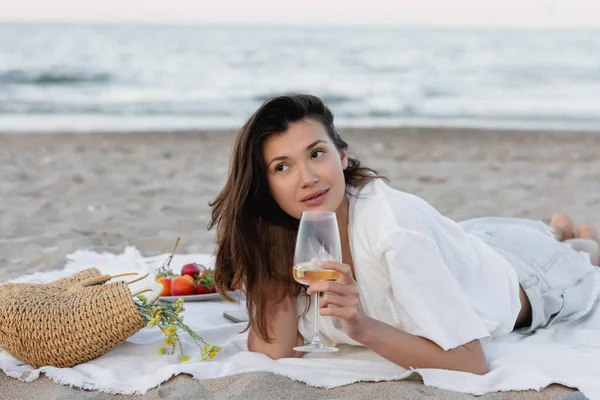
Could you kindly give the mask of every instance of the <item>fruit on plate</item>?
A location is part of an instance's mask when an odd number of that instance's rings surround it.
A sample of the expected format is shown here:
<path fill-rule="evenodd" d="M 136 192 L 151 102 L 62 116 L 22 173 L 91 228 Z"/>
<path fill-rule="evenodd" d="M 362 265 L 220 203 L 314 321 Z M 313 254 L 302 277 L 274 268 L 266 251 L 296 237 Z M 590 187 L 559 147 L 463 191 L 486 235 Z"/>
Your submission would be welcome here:
<path fill-rule="evenodd" d="M 170 265 L 180 239 L 178 238 L 173 249 L 172 253 L 158 270 L 155 279 L 163 288 L 160 296 L 187 296 L 197 294 L 208 294 L 217 292 L 214 277 L 214 270 L 208 269 L 204 266 L 194 262 L 186 264 L 181 268 L 181 275 L 175 274 L 171 269 Z"/>
<path fill-rule="evenodd" d="M 202 284 L 198 284 L 196 288 L 196 294 L 200 294 L 198 295 L 205 294 L 209 294 L 211 293 L 210 288 L 207 288 L 200 285 Z"/>
<path fill-rule="evenodd" d="M 196 290 L 196 294 L 203 294 L 216 293 L 216 290 L 214 278 L 214 271 L 210 270 L 206 270 L 208 271 L 203 271 L 204 273 L 200 275 L 197 281 Z"/>
<path fill-rule="evenodd" d="M 195 285 L 196 281 L 193 276 L 187 275 L 183 275 L 182 277 L 189 280 L 189 281 Z"/>
<path fill-rule="evenodd" d="M 163 287 L 163 289 L 160 295 L 161 296 L 170 296 L 171 294 L 171 279 L 166 277 L 164 277 L 157 280 L 158 284 L 159 282 Z"/>
<path fill-rule="evenodd" d="M 191 276 L 195 278 L 200 275 L 202 271 L 206 271 L 206 267 L 202 265 L 195 263 L 188 263 L 183 266 L 181 271 L 181 275 L 186 275 Z"/>
<path fill-rule="evenodd" d="M 196 286 L 193 280 L 180 276 L 181 277 L 176 277 L 171 280 L 171 285 L 170 294 L 173 296 L 183 296 L 192 295 L 196 294 Z"/>

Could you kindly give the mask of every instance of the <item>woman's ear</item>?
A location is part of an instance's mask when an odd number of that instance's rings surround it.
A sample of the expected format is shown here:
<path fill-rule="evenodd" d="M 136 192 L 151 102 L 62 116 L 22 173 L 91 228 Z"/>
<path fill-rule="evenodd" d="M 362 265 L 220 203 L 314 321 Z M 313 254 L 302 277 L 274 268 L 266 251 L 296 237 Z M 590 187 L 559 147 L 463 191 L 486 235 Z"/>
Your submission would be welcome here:
<path fill-rule="evenodd" d="M 344 150 L 343 149 L 340 153 L 341 159 L 342 169 L 345 170 L 348 166 L 348 156 L 346 151 Z"/>

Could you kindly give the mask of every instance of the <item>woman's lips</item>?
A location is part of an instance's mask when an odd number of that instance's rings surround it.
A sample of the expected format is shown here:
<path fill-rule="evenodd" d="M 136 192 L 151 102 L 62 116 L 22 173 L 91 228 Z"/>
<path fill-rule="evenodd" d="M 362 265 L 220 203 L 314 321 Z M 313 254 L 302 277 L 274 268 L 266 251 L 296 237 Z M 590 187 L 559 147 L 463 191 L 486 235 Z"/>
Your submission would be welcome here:
<path fill-rule="evenodd" d="M 329 192 L 329 190 L 327 190 L 317 196 L 303 201 L 302 203 L 309 206 L 314 207 L 322 205 L 324 203 Z"/>

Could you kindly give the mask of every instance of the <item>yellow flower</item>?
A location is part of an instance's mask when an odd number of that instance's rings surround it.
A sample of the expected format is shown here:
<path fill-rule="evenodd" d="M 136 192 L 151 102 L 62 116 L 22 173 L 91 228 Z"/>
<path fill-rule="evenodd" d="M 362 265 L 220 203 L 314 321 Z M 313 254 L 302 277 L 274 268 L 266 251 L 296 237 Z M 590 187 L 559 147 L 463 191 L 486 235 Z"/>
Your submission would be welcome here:
<path fill-rule="evenodd" d="M 215 357 L 220 350 L 222 349 L 220 346 L 216 345 L 204 345 L 201 349 L 202 354 L 201 356 L 201 360 L 211 359 Z"/>
<path fill-rule="evenodd" d="M 165 345 L 166 344 L 169 345 L 173 345 L 177 343 L 177 338 L 175 337 L 169 337 L 164 340 Z"/>
<path fill-rule="evenodd" d="M 162 316 L 162 310 L 159 308 L 154 308 L 156 309 L 152 309 L 151 314 L 153 318 L 153 319 L 160 320 Z"/>
<path fill-rule="evenodd" d="M 183 309 L 183 305 L 184 301 L 183 298 L 179 298 L 176 302 L 177 307 L 175 311 L 175 312 L 178 316 L 180 312 L 181 313 Z"/>
<path fill-rule="evenodd" d="M 183 356 L 182 358 L 181 356 L 180 362 L 183 363 L 189 361 L 191 357 L 189 356 Z"/>
<path fill-rule="evenodd" d="M 162 355 L 164 354 L 166 349 L 164 347 L 160 347 L 158 350 L 158 354 Z"/>
<path fill-rule="evenodd" d="M 169 326 L 164 329 L 163 332 L 165 336 L 173 336 L 177 332 L 178 328 L 174 326 Z"/>
<path fill-rule="evenodd" d="M 148 325 L 151 327 L 153 327 L 159 324 L 161 320 L 160 319 L 158 316 L 156 317 L 155 317 L 150 320 Z"/>

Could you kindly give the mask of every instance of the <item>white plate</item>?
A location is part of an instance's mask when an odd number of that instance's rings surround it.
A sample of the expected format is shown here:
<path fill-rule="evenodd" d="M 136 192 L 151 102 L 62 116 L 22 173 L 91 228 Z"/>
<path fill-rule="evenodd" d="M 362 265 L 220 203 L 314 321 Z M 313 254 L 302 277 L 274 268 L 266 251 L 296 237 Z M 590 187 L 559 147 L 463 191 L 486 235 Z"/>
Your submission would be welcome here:
<path fill-rule="evenodd" d="M 180 297 L 186 302 L 198 301 L 217 300 L 222 300 L 218 293 L 210 293 L 208 294 L 191 295 L 183 296 L 163 296 L 159 297 L 159 300 L 172 303 L 176 302 Z"/>

